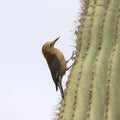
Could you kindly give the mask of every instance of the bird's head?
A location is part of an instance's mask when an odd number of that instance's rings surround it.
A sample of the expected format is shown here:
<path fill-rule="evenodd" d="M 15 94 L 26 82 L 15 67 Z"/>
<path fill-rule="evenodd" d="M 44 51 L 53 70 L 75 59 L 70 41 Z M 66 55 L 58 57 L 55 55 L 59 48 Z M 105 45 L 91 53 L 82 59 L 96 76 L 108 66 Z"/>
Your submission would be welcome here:
<path fill-rule="evenodd" d="M 42 53 L 44 54 L 48 53 L 53 50 L 55 44 L 60 37 L 56 38 L 55 40 L 46 42 L 43 46 L 42 49 Z"/>

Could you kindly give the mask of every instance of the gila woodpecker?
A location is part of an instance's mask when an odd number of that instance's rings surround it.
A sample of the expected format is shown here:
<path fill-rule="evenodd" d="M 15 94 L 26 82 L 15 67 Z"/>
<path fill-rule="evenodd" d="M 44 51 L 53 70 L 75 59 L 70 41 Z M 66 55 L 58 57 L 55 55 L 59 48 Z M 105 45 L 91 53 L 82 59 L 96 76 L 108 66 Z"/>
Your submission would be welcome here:
<path fill-rule="evenodd" d="M 55 40 L 51 41 L 45 43 L 42 48 L 42 52 L 48 64 L 51 74 L 52 77 L 56 87 L 56 91 L 58 90 L 58 86 L 59 87 L 62 97 L 64 97 L 64 95 L 61 80 L 62 82 L 62 78 L 66 71 L 67 70 L 71 67 L 71 65 L 68 69 L 66 65 L 66 64 L 70 59 L 67 61 L 65 59 L 63 54 L 59 49 L 55 48 L 54 47 L 54 46 L 56 42 L 60 37 L 56 38 Z"/>

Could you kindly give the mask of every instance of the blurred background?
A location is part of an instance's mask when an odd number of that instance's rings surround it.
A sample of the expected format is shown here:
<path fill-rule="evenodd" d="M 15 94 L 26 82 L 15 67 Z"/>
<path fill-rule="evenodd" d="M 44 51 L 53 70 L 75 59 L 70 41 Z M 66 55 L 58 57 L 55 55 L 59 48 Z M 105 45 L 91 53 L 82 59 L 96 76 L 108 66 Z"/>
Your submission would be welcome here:
<path fill-rule="evenodd" d="M 73 50 L 75 50 L 75 41 L 76 37 L 74 33 L 77 28 L 81 4 L 79 0 L 19 0 L 1 0 L 0 3 L 0 120 L 53 120 L 57 111 L 61 98 L 60 91 L 56 92 L 55 87 L 49 69 L 45 60 L 41 52 L 41 48 L 43 44 L 47 41 L 52 40 L 60 36 L 60 40 L 56 43 L 56 47 L 60 49 L 64 53 L 66 60 L 71 56 Z M 63 77 L 63 83 L 64 89 L 69 72 Z"/>

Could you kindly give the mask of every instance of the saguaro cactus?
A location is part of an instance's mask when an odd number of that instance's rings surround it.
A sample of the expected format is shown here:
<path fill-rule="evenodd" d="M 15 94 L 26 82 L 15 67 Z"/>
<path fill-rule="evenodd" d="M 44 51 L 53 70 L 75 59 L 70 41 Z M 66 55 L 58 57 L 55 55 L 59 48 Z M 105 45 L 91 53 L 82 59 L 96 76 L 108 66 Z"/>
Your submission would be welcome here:
<path fill-rule="evenodd" d="M 84 0 L 84 7 L 82 15 L 81 14 L 80 25 L 76 33 L 77 37 L 76 44 L 77 44 L 76 51 L 77 49 L 75 64 L 71 71 L 68 79 L 67 86 L 64 92 L 66 97 L 62 100 L 58 115 L 58 120 L 120 120 L 120 0 Z"/>

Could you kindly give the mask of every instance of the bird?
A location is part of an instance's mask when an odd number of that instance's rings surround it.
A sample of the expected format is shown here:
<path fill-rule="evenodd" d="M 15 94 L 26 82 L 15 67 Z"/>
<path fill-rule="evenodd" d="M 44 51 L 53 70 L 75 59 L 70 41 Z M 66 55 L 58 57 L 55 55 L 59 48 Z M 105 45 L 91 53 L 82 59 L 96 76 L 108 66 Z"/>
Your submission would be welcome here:
<path fill-rule="evenodd" d="M 43 55 L 45 58 L 49 67 L 51 74 L 53 80 L 55 84 L 56 90 L 57 91 L 59 87 L 62 97 L 63 98 L 64 98 L 64 94 L 62 85 L 61 81 L 62 83 L 62 78 L 65 74 L 67 70 L 69 70 L 72 66 L 71 64 L 71 66 L 67 68 L 67 64 L 71 59 L 73 56 L 73 54 L 70 59 L 66 61 L 64 56 L 62 52 L 58 49 L 54 47 L 55 43 L 57 42 L 60 37 L 56 38 L 55 40 L 49 41 L 45 43 L 44 44 L 42 47 L 42 51 Z"/>

